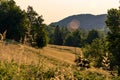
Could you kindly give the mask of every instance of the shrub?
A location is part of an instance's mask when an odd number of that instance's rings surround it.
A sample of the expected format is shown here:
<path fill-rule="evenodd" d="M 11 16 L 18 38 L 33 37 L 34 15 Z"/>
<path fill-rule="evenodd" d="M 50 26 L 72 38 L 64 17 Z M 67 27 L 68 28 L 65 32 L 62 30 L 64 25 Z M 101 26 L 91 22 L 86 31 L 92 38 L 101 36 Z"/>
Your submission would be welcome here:
<path fill-rule="evenodd" d="M 102 62 L 104 54 L 104 49 L 102 41 L 99 39 L 95 39 L 90 45 L 86 45 L 83 49 L 83 51 L 84 57 L 91 61 L 93 64 L 93 66 L 98 67 L 102 67 Z"/>

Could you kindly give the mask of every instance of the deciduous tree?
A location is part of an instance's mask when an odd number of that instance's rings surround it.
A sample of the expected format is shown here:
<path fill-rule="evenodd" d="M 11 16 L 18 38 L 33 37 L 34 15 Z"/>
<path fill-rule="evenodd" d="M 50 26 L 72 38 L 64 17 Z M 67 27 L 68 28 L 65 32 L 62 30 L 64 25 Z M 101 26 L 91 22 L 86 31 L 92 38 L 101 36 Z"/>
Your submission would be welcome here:
<path fill-rule="evenodd" d="M 107 37 L 108 45 L 108 49 L 111 54 L 112 52 L 112 54 L 115 59 L 114 61 L 116 61 L 113 63 L 116 63 L 114 64 L 118 66 L 118 75 L 120 75 L 120 61 L 119 63 L 120 59 L 120 10 L 116 9 L 111 9 L 107 11 L 109 12 L 108 13 L 107 17 L 106 24 L 110 31 L 108 33 Z"/>
<path fill-rule="evenodd" d="M 25 11 L 23 11 L 18 7 L 20 6 L 17 6 L 15 2 L 12 0 L 2 0 L 0 6 L 0 33 L 5 33 L 3 32 L 7 30 L 6 37 L 8 39 L 13 39 L 19 42 L 21 39 L 21 37 L 23 42 L 24 41 L 23 39 L 25 38 L 23 38 L 26 34 L 28 24 L 27 26 L 27 17 Z"/>

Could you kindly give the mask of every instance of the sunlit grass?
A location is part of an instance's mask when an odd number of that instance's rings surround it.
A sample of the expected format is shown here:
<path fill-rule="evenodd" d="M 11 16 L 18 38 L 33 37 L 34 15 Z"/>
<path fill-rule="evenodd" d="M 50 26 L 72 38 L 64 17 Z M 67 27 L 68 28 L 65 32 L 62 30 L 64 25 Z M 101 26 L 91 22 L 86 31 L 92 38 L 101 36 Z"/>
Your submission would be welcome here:
<path fill-rule="evenodd" d="M 111 76 L 108 71 L 92 67 L 88 69 L 81 70 L 75 66 L 74 60 L 75 58 L 75 54 L 73 53 L 75 50 L 75 48 L 73 47 L 62 46 L 50 45 L 42 49 L 38 49 L 34 48 L 24 45 L 17 43 L 13 44 L 15 43 L 0 42 L 0 79 L 5 80 L 42 80 L 87 80 L 85 79 L 92 80 L 94 79 L 99 80 L 110 80 L 111 78 Z M 79 49 L 78 47 L 76 52 L 82 53 L 80 47 Z"/>

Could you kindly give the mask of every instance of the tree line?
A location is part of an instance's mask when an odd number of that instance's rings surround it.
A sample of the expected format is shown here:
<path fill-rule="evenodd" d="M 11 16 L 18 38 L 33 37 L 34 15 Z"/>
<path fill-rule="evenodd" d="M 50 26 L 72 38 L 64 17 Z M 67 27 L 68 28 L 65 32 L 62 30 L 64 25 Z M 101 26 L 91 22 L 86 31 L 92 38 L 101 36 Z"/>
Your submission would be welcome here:
<path fill-rule="evenodd" d="M 71 46 L 78 47 L 82 47 L 86 44 L 91 44 L 94 39 L 99 38 L 99 39 L 102 38 L 101 35 L 104 35 L 104 32 L 100 33 L 99 31 L 93 29 L 93 30 L 88 31 L 84 31 L 80 29 L 78 29 L 72 32 L 67 29 L 67 27 L 53 26 L 51 26 L 47 28 L 48 33 L 49 31 L 48 37 L 49 35 L 49 43 L 51 44 L 60 45 Z"/>

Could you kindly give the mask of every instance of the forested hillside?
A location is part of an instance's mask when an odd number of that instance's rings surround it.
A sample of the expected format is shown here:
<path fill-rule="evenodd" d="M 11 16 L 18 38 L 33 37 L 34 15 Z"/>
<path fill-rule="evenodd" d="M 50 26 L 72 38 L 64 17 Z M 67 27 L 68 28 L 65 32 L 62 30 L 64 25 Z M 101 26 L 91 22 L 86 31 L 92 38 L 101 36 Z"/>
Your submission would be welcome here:
<path fill-rule="evenodd" d="M 81 15 L 76 15 L 70 16 L 66 18 L 64 18 L 64 19 L 54 23 L 49 24 L 52 26 L 57 26 L 57 25 L 61 27 L 67 27 L 69 24 L 70 23 L 73 21 L 78 21 L 80 23 L 79 28 L 87 30 L 96 29 L 100 29 L 105 28 L 106 25 L 105 24 L 106 16 L 108 15 L 104 14 L 99 15 L 85 14 L 79 14 Z"/>

